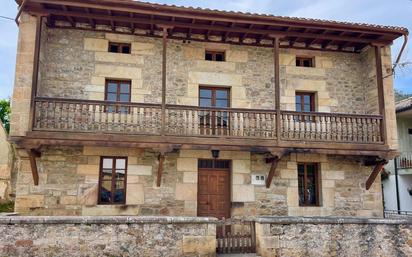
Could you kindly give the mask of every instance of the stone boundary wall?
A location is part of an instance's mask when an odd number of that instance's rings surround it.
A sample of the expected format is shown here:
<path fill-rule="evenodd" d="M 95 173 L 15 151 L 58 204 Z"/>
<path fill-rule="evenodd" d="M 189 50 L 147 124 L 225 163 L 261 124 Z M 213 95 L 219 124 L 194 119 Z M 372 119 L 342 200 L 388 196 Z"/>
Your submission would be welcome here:
<path fill-rule="evenodd" d="M 387 257 L 394 256 L 412 256 L 412 220 L 404 219 L 374 219 L 352 218 L 327 218 L 295 217 L 264 217 L 256 219 L 256 228 L 257 250 L 258 254 L 263 257 L 273 257 L 278 256 L 287 257 L 291 256 L 295 257 L 306 256 L 304 257 L 343 256 L 352 257 L 383 256 Z"/>
<path fill-rule="evenodd" d="M 74 257 L 87 256 L 116 256 L 165 257 L 169 256 L 200 257 L 216 256 L 216 218 L 173 217 L 135 216 L 118 216 L 92 217 L 88 216 L 78 217 L 35 217 L 21 216 L 9 217 L 0 217 L 0 255 L 9 257 L 16 256 L 22 257 L 29 256 L 70 256 Z"/>

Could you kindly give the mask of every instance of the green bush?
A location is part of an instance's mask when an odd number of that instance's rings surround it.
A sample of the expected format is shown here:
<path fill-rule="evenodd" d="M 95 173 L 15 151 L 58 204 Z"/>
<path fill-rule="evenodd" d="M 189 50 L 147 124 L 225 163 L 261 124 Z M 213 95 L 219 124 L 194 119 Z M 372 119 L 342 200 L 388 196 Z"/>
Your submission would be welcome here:
<path fill-rule="evenodd" d="M 9 201 L 7 202 L 0 202 L 0 213 L 5 212 L 14 212 L 14 203 L 13 201 Z"/>

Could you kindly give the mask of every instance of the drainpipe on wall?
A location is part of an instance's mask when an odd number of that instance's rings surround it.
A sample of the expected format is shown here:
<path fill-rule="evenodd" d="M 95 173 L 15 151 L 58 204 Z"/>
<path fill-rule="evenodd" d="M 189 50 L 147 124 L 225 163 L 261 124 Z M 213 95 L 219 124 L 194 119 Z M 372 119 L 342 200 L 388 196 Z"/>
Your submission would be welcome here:
<path fill-rule="evenodd" d="M 398 171 L 397 158 L 395 158 L 394 161 L 395 177 L 396 193 L 397 205 L 397 209 L 399 215 L 400 213 L 400 203 L 399 192 L 398 175 Z"/>

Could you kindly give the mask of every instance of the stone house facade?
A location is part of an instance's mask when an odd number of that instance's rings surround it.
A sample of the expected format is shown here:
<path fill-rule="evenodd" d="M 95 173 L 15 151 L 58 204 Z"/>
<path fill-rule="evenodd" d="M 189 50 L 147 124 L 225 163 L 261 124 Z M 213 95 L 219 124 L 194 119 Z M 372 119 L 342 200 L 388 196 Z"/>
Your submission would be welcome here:
<path fill-rule="evenodd" d="M 32 215 L 164 215 L 234 217 L 257 216 L 347 216 L 382 217 L 382 195 L 379 177 L 373 182 L 383 163 L 396 154 L 397 140 L 391 72 L 391 53 L 389 43 L 405 31 L 400 28 L 391 28 L 384 32 L 372 26 L 346 25 L 341 36 L 347 41 L 343 47 L 321 49 L 297 42 L 285 46 L 284 37 L 250 39 L 254 24 L 250 25 L 250 32 L 236 43 L 221 42 L 223 37 L 236 37 L 230 29 L 223 34 L 198 32 L 202 25 L 187 25 L 181 20 L 173 27 L 160 24 L 146 27 L 136 15 L 155 6 L 165 11 L 172 7 L 132 3 L 121 3 L 130 5 L 132 25 L 125 23 L 126 17 L 118 17 L 108 25 L 100 21 L 109 19 L 97 11 L 86 18 L 74 5 L 64 11 L 46 4 L 40 13 L 36 4 L 27 4 L 20 17 L 20 28 L 11 127 L 12 140 L 18 148 L 16 195 L 16 212 Z M 388 44 L 382 45 L 379 39 L 349 38 L 355 27 L 367 34 L 382 33 Z M 270 44 L 273 38 L 274 47 L 246 44 L 247 40 L 266 41 Z M 185 34 L 193 34 L 191 39 L 182 39 L 180 26 L 191 29 Z M 332 34 L 324 33 L 325 40 L 317 44 L 331 44 Z M 314 32 L 301 32 L 303 37 L 313 37 Z M 329 23 L 317 25 L 327 31 Z M 189 8 L 187 12 L 208 12 Z M 112 13 L 124 11 L 113 7 Z M 179 16 L 178 9 L 173 15 Z"/>

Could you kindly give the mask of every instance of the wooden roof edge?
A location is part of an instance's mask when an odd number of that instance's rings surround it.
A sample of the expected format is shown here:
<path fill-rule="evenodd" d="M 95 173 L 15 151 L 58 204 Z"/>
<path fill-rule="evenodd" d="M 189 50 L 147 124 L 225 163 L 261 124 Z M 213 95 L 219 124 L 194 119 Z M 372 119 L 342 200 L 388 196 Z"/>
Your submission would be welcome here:
<path fill-rule="evenodd" d="M 71 4 L 73 5 L 77 3 L 82 4 L 93 4 L 101 6 L 126 7 L 138 10 L 137 8 L 145 8 L 155 10 L 159 12 L 174 12 L 176 15 L 184 13 L 197 14 L 202 14 L 206 15 L 211 19 L 216 18 L 217 16 L 243 19 L 246 22 L 251 22 L 250 19 L 255 19 L 276 22 L 282 22 L 290 26 L 294 25 L 301 26 L 314 25 L 322 27 L 326 29 L 347 30 L 349 32 L 354 29 L 358 29 L 363 30 L 367 33 L 382 33 L 395 34 L 399 37 L 403 35 L 409 35 L 409 32 L 407 28 L 398 26 L 388 26 L 364 23 L 344 22 L 329 20 L 306 18 L 278 16 L 267 14 L 249 13 L 201 8 L 171 5 L 156 3 L 151 3 L 142 1 L 122 0 L 57 0 L 27 0 L 31 2 L 55 3 L 64 5 Z M 20 5 L 22 4 L 23 0 L 15 0 Z"/>

